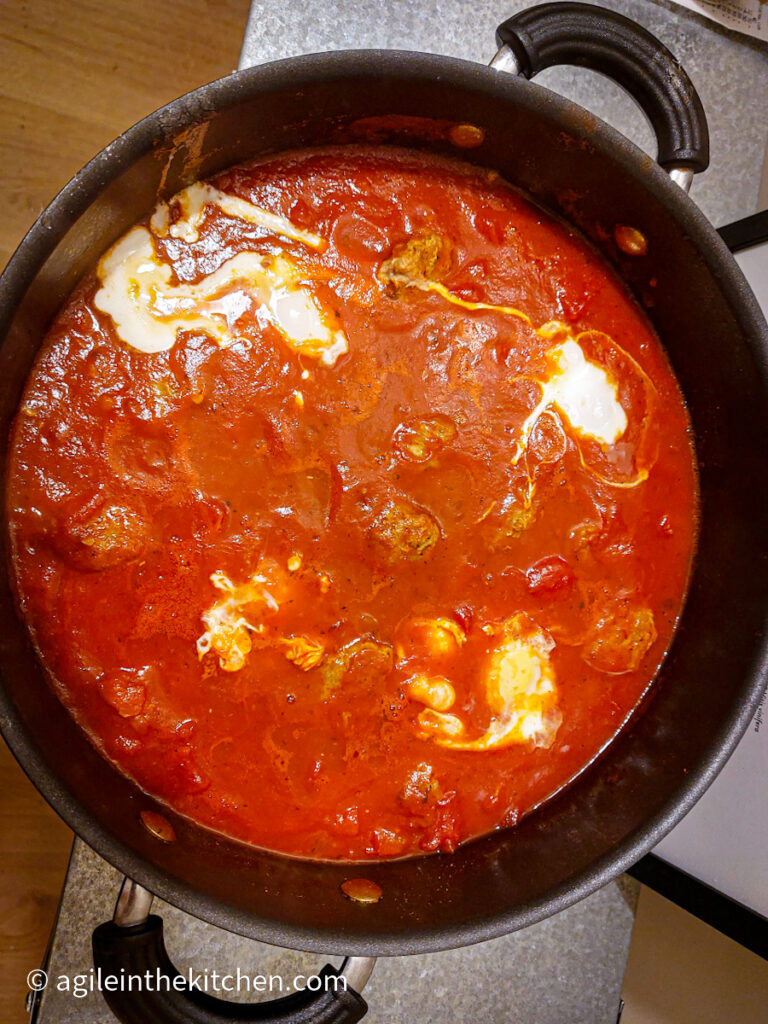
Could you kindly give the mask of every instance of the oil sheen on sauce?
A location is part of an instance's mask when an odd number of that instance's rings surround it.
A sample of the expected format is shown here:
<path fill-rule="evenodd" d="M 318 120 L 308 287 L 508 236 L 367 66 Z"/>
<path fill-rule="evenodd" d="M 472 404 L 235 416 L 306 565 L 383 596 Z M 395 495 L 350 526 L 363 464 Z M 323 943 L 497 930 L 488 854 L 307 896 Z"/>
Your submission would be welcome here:
<path fill-rule="evenodd" d="M 487 171 L 405 150 L 359 146 L 291 154 L 227 171 L 172 198 L 119 240 L 72 296 L 53 324 L 27 385 L 15 427 L 11 456 L 9 519 L 20 605 L 61 699 L 103 754 L 147 791 L 207 827 L 262 847 L 302 857 L 364 859 L 451 850 L 468 838 L 514 823 L 576 776 L 614 736 L 646 692 L 669 645 L 682 602 L 695 536 L 696 482 L 686 409 L 661 347 L 638 307 L 588 244 Z"/>

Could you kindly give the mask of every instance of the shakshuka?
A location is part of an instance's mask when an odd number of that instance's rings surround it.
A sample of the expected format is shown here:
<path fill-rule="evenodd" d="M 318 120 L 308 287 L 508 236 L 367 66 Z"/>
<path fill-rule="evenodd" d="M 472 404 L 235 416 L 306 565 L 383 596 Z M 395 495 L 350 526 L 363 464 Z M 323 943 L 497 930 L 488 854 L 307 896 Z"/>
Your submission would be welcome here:
<path fill-rule="evenodd" d="M 686 407 L 659 341 L 616 275 L 588 243 L 491 173 L 455 160 L 404 149 L 359 145 L 295 152 L 237 167 L 180 191 L 117 241 L 72 295 L 50 329 L 22 398 L 10 451 L 9 520 L 19 604 L 57 694 L 103 755 L 147 792 L 207 827 L 274 852 L 323 859 L 387 858 L 454 849 L 466 839 L 513 824 L 577 776 L 616 735 L 644 698 L 670 644 L 685 592 L 696 529 L 696 471 Z M 629 248 L 642 258 L 643 235 L 628 231 Z"/>

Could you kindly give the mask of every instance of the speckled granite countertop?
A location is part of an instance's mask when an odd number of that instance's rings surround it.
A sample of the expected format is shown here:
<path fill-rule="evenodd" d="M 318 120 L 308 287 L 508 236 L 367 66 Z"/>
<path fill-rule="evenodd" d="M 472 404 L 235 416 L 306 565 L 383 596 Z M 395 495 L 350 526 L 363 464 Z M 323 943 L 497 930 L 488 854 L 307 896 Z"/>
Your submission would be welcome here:
<path fill-rule="evenodd" d="M 624 878 L 555 917 L 524 931 L 477 946 L 443 953 L 379 961 L 366 991 L 370 1024 L 506 1024 L 512 1020 L 535 1024 L 615 1024 L 620 988 L 632 927 L 636 885 Z M 661 0 L 603 0 L 603 4 L 629 15 L 655 33 L 683 62 L 701 95 L 710 123 L 712 151 L 711 169 L 694 184 L 692 196 L 717 226 L 754 213 L 766 146 L 765 98 L 768 93 L 768 48 Z M 487 62 L 494 52 L 495 25 L 530 4 L 516 0 L 289 0 L 280 4 L 253 3 L 240 66 L 298 54 L 347 47 L 386 47 L 431 51 Z M 87 847 L 76 840 L 47 968 L 52 981 L 37 1007 L 37 1024 L 114 1024 L 98 992 L 79 998 L 56 989 L 57 976 L 87 975 L 91 968 L 90 939 L 94 926 L 111 917 L 120 876 Z M 168 949 L 178 967 L 291 977 L 316 971 L 326 958 L 282 950 L 225 933 L 157 901 L 154 910 L 165 918 Z M 546 72 L 536 80 L 587 107 L 649 151 L 656 152 L 650 129 L 632 100 L 606 79 L 584 70 L 561 68 Z"/>
<path fill-rule="evenodd" d="M 536 1024 L 614 1024 L 617 1017 L 621 984 L 634 916 L 638 884 L 625 877 L 558 915 L 525 930 L 475 946 L 435 954 L 379 959 L 364 995 L 370 1006 L 366 1024 Z M 38 1008 L 35 1024 L 115 1024 L 100 994 L 89 992 L 80 998 L 58 988 L 60 975 L 73 980 L 78 974 L 87 989 L 92 965 L 90 942 L 93 928 L 111 918 L 122 877 L 84 844 L 76 840 L 47 967 L 50 981 Z M 338 965 L 338 959 L 286 950 L 244 939 L 197 920 L 156 899 L 151 910 L 164 918 L 168 952 L 181 973 L 193 969 L 267 976 L 278 975 L 289 983 L 297 974 L 312 975 L 328 962 Z M 239 998 L 246 1002 L 268 997 L 242 992 Z M 210 992 L 232 1000 L 235 995 Z"/>
<path fill-rule="evenodd" d="M 600 0 L 601 5 L 618 11 L 639 22 L 661 40 L 679 59 L 696 85 L 708 117 L 711 137 L 711 164 L 707 172 L 696 179 L 691 194 L 716 227 L 756 212 L 760 176 L 768 141 L 768 46 L 741 34 L 732 32 L 694 13 L 663 0 Z M 278 4 L 253 2 L 241 57 L 240 67 L 304 53 L 349 48 L 391 48 L 432 52 L 488 63 L 495 52 L 495 27 L 508 17 L 535 4 L 537 0 L 292 0 Z M 565 67 L 549 69 L 536 78 L 537 82 L 587 107 L 655 156 L 655 142 L 646 119 L 630 97 L 606 78 L 588 70 Z"/>

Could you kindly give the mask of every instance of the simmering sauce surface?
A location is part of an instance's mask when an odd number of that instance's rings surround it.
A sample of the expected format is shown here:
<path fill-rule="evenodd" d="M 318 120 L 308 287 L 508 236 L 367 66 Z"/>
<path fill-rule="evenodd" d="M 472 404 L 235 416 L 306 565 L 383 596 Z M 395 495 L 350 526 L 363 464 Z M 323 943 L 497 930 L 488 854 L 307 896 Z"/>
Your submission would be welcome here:
<path fill-rule="evenodd" d="M 28 383 L 15 427 L 10 467 L 9 518 L 20 604 L 61 699 L 105 756 L 148 791 L 203 824 L 261 847 L 316 858 L 377 858 L 453 849 L 464 839 L 513 823 L 572 779 L 611 740 L 645 693 L 669 645 L 681 607 L 694 541 L 696 482 L 685 406 L 657 338 L 623 287 L 586 243 L 487 171 L 405 150 L 352 147 L 290 154 L 233 170 L 183 192 L 117 243 L 70 299 L 53 324 Z"/>

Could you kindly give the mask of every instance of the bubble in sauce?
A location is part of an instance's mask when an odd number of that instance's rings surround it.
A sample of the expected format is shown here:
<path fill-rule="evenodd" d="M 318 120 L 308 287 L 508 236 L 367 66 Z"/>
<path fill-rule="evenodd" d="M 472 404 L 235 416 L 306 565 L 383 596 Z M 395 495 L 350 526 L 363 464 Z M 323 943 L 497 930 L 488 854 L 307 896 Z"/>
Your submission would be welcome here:
<path fill-rule="evenodd" d="M 342 893 L 349 899 L 355 902 L 366 904 L 371 904 L 376 903 L 383 897 L 383 891 L 380 886 L 368 879 L 364 878 L 354 878 L 346 881 L 340 886 Z"/>
<path fill-rule="evenodd" d="M 142 810 L 140 813 L 140 819 L 143 825 L 152 836 L 163 842 L 168 843 L 174 842 L 176 838 L 175 830 L 169 821 L 162 815 L 154 811 Z"/>
<path fill-rule="evenodd" d="M 614 230 L 614 236 L 617 246 L 624 252 L 629 255 L 644 255 L 647 251 L 647 241 L 644 235 L 638 229 L 625 225 L 617 225 Z"/>
<path fill-rule="evenodd" d="M 458 124 L 451 128 L 449 135 L 450 140 L 452 144 L 460 148 L 467 149 L 477 148 L 484 142 L 485 136 L 485 132 L 482 128 L 469 124 Z"/>

